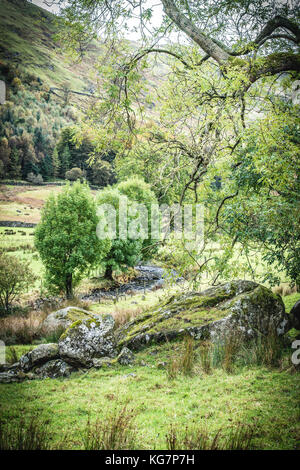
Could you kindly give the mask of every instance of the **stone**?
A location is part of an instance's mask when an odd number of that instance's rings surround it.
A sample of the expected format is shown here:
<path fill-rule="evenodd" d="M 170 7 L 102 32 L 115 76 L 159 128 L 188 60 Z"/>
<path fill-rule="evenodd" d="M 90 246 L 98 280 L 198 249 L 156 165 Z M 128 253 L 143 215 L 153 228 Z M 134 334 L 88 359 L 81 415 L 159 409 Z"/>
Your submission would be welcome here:
<path fill-rule="evenodd" d="M 0 375 L 0 383 L 9 384 L 7 383 L 12 383 L 21 382 L 25 380 L 30 380 L 38 378 L 35 374 L 31 373 L 27 374 L 21 371 L 15 370 L 9 370 L 11 371 L 1 372 Z"/>
<path fill-rule="evenodd" d="M 113 364 L 113 359 L 106 357 L 102 357 L 104 358 L 93 358 L 92 361 L 92 367 L 98 369 L 105 367 L 111 367 Z"/>
<path fill-rule="evenodd" d="M 57 359 L 59 357 L 58 346 L 56 343 L 50 343 L 46 344 L 41 344 L 31 351 L 30 351 L 22 356 L 19 361 L 20 368 L 25 372 L 30 370 L 34 367 L 49 361 L 53 359 Z"/>
<path fill-rule="evenodd" d="M 297 330 L 300 330 L 300 300 L 295 303 L 295 304 L 292 308 L 289 315 L 290 317 L 291 326 Z"/>
<path fill-rule="evenodd" d="M 133 353 L 127 347 L 123 347 L 120 353 L 117 358 L 117 361 L 122 365 L 129 365 L 134 363 L 135 359 L 135 357 Z"/>
<path fill-rule="evenodd" d="M 39 376 L 41 378 L 49 378 L 68 377 L 75 369 L 70 365 L 60 359 L 55 359 L 57 360 L 51 360 L 35 370 L 35 374 Z"/>
<path fill-rule="evenodd" d="M 109 357 L 116 357 L 115 341 L 113 332 L 114 326 L 114 320 L 111 315 L 105 314 L 96 318 L 98 319 L 93 318 L 75 321 L 63 334 L 60 338 L 58 343 L 59 353 L 60 357 L 68 363 L 75 366 L 92 367 L 94 358 Z"/>
<path fill-rule="evenodd" d="M 138 350 L 146 346 L 163 342 L 189 334 L 199 340 L 209 339 L 215 341 L 233 332 L 237 332 L 244 337 L 251 339 L 260 334 L 266 335 L 270 330 L 276 331 L 278 335 L 284 335 L 289 328 L 289 321 L 281 296 L 273 293 L 270 289 L 251 281 L 238 280 L 228 282 L 222 285 L 210 288 L 202 292 L 192 292 L 176 294 L 172 296 L 165 301 L 117 329 L 116 336 L 118 350 L 125 346 L 133 350 Z"/>
<path fill-rule="evenodd" d="M 167 362 L 163 361 L 162 362 L 158 362 L 157 367 L 159 369 L 165 369 L 167 365 Z"/>
<path fill-rule="evenodd" d="M 98 315 L 77 307 L 70 306 L 52 313 L 48 315 L 44 322 L 43 322 L 42 326 L 45 330 L 50 331 L 61 329 L 63 331 L 67 329 L 71 324 L 78 320 L 82 320 L 94 318 L 98 318 Z"/>

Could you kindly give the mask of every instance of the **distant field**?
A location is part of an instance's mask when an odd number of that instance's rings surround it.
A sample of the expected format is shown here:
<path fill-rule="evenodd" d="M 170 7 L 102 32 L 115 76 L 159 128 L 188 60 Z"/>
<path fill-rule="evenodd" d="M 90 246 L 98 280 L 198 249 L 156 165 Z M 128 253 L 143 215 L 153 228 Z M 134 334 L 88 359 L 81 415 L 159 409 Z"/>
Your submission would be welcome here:
<path fill-rule="evenodd" d="M 62 190 L 62 186 L 41 186 L 43 187 L 30 186 L 25 188 L 21 186 L 0 185 L 0 221 L 16 221 L 34 223 L 38 223 L 40 219 L 40 209 L 44 206 L 45 201 L 52 192 L 57 193 Z"/>

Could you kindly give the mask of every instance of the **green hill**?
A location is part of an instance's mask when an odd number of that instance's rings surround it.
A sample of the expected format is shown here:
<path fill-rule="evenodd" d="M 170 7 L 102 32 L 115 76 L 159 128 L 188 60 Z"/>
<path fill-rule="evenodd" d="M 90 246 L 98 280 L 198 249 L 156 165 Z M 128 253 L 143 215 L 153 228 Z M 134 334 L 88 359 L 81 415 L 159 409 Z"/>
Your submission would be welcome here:
<path fill-rule="evenodd" d="M 44 84 L 50 87 L 58 87 L 68 80 L 71 89 L 82 91 L 86 91 L 89 85 L 87 78 L 94 62 L 100 51 L 100 45 L 94 43 L 89 46 L 87 54 L 81 64 L 74 65 L 66 59 L 61 52 L 59 44 L 55 38 L 59 27 L 58 18 L 50 12 L 23 0 L 0 0 L 0 60 L 9 63 L 14 66 L 22 73 L 30 73 L 37 76 Z"/>

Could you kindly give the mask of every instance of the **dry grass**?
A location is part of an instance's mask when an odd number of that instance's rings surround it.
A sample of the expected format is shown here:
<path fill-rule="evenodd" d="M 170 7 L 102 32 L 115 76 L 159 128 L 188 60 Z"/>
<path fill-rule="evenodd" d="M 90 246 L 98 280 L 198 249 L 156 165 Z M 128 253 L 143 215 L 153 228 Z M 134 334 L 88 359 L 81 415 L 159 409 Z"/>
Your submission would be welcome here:
<path fill-rule="evenodd" d="M 274 294 L 278 294 L 282 296 L 285 296 L 293 294 L 298 292 L 297 287 L 298 286 L 290 286 L 290 285 L 285 283 L 281 283 L 281 284 L 272 288 L 272 290 Z"/>
<path fill-rule="evenodd" d="M 134 309 L 126 308 L 116 308 L 112 315 L 114 318 L 116 326 L 117 327 L 121 326 L 128 322 L 132 320 L 144 312 L 145 308 L 146 307 L 139 307 Z"/>
<path fill-rule="evenodd" d="M 167 446 L 167 450 L 239 450 L 251 450 L 254 431 L 252 427 L 238 423 L 235 427 L 230 428 L 229 434 L 225 434 L 221 429 L 211 436 L 205 427 L 198 426 L 194 428 L 187 426 L 182 430 L 176 426 L 171 425 L 166 436 Z"/>
<path fill-rule="evenodd" d="M 13 344 L 32 344 L 33 341 L 40 338 L 42 334 L 42 324 L 45 318 L 46 318 L 46 314 L 42 312 L 30 312 L 27 317 L 17 316 L 9 316 L 0 320 L 0 339 L 5 342 L 6 345 Z"/>

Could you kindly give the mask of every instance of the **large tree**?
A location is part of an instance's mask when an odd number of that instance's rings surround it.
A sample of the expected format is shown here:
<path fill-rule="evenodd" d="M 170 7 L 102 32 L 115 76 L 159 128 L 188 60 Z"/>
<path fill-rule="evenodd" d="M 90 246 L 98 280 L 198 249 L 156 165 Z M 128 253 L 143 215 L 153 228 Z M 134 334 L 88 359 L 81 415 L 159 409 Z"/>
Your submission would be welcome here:
<path fill-rule="evenodd" d="M 98 70 L 103 89 L 103 99 L 93 105 L 86 123 L 95 127 L 99 133 L 99 146 L 104 150 L 106 145 L 116 150 L 119 173 L 125 174 L 127 161 L 134 169 L 137 149 L 146 148 L 146 156 L 162 155 L 157 174 L 160 180 L 155 182 L 157 194 L 180 203 L 193 201 L 205 203 L 207 210 L 206 221 L 207 239 L 223 241 L 222 257 L 207 253 L 201 253 L 206 260 L 213 260 L 217 273 L 227 268 L 229 259 L 237 242 L 245 244 L 244 253 L 248 256 L 251 243 L 266 251 L 268 260 L 280 260 L 294 280 L 299 264 L 299 246 L 294 224 L 287 226 L 288 220 L 298 220 L 299 193 L 296 176 L 299 171 L 295 150 L 298 104 L 296 89 L 300 68 L 299 48 L 300 34 L 298 1 L 222 0 L 218 1 L 164 0 L 158 2 L 123 0 L 71 0 L 62 12 L 70 28 L 67 43 L 81 55 L 90 38 L 99 33 L 106 46 Z M 144 70 L 154 65 L 153 57 L 167 57 L 167 77 L 157 89 L 155 114 L 149 118 L 148 96 L 151 90 L 147 88 Z M 138 18 L 141 41 L 133 47 L 121 39 L 133 18 Z M 164 9 L 159 25 L 155 15 L 160 6 Z M 239 213 L 246 203 L 247 215 Z M 255 185 L 255 174 L 259 175 L 259 185 Z M 294 259 L 293 267 L 284 261 Z M 179 190 L 172 191 L 173 181 Z M 267 227 L 268 221 L 272 222 L 272 229 Z M 137 164 L 138 174 L 144 175 Z M 199 265 L 207 268 L 208 261 Z M 174 31 L 179 34 L 174 41 Z M 170 33 L 172 41 L 166 41 Z M 253 139 L 257 144 L 253 151 Z"/>
<path fill-rule="evenodd" d="M 97 225 L 100 221 L 96 213 L 96 206 L 89 189 L 87 185 L 76 182 L 72 186 L 67 185 L 58 196 L 50 195 L 42 211 L 42 218 L 35 231 L 35 244 L 45 267 L 47 285 L 56 290 L 65 292 L 68 299 L 73 297 L 73 289 L 87 272 L 94 267 L 99 265 L 110 248 L 110 240 L 99 240 L 96 234 Z"/>

